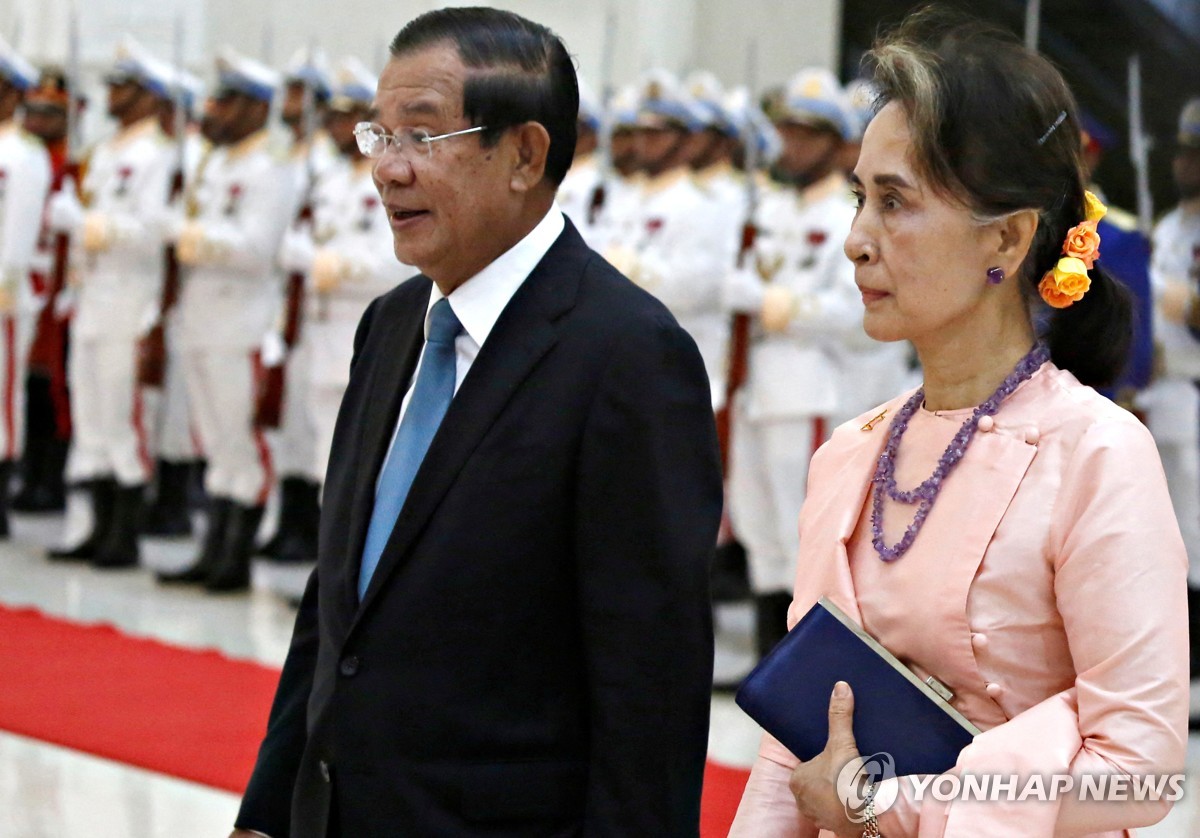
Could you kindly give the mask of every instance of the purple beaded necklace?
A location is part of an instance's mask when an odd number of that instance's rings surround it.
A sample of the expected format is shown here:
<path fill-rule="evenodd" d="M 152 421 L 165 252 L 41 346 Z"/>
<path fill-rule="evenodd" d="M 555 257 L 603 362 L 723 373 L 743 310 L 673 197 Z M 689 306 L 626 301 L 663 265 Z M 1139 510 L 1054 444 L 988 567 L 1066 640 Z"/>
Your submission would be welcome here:
<path fill-rule="evenodd" d="M 1019 361 L 1015 368 L 988 399 L 975 408 L 970 418 L 962 425 L 941 456 L 931 476 L 911 491 L 898 490 L 895 478 L 895 463 L 900 441 L 908 426 L 909 421 L 924 400 L 924 387 L 917 390 L 896 415 L 889 427 L 887 443 L 879 458 L 872 482 L 875 487 L 872 504 L 871 523 L 873 545 L 882 561 L 891 562 L 903 556 L 913 543 L 949 474 L 963 457 L 982 417 L 995 415 L 1003 401 L 1023 382 L 1032 376 L 1050 357 L 1045 344 L 1037 343 L 1030 352 Z M 916 514 L 899 542 L 892 547 L 885 544 L 882 526 L 884 493 L 894 501 L 918 506 Z"/>

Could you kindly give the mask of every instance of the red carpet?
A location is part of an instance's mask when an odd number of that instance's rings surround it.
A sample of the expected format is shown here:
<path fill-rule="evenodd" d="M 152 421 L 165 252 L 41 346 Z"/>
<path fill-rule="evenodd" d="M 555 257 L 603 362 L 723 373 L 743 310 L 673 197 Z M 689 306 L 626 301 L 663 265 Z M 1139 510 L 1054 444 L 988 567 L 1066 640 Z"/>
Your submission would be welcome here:
<path fill-rule="evenodd" d="M 234 792 L 241 792 L 252 768 L 278 678 L 278 670 L 255 663 L 235 660 L 216 652 L 197 651 L 125 635 L 110 627 L 79 624 L 45 616 L 32 609 L 13 609 L 0 605 L 0 729 Z M 701 838 L 725 838 L 749 772 L 711 763 L 706 766 Z"/>
<path fill-rule="evenodd" d="M 13 610 L 0 605 L 0 729 L 231 791 L 242 791 L 252 768 L 278 678 L 278 671 L 261 665 L 232 659 L 218 653 L 189 650 L 124 635 L 110 627 L 82 625 L 51 618 L 29 609 Z"/>

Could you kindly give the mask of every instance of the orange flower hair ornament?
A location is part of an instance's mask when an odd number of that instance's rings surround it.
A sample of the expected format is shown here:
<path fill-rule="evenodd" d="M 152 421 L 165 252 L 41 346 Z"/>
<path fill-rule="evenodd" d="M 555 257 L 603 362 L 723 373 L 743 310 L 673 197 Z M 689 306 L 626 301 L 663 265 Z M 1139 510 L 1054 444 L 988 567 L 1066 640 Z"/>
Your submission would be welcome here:
<path fill-rule="evenodd" d="M 1088 274 L 1099 255 L 1100 236 L 1097 231 L 1097 223 L 1107 212 L 1105 205 L 1088 190 L 1085 194 L 1086 218 L 1068 231 L 1063 245 L 1062 256 L 1051 270 L 1046 272 L 1038 286 L 1039 293 L 1046 303 L 1055 308 L 1065 308 L 1080 300 L 1090 288 L 1091 280 Z"/>

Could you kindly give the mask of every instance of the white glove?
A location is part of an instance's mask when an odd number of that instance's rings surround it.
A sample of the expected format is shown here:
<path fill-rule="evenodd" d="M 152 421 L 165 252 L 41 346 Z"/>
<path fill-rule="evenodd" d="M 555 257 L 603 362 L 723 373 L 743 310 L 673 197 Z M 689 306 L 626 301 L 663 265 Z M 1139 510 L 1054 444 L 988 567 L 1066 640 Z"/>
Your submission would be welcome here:
<path fill-rule="evenodd" d="M 51 196 L 48 205 L 48 223 L 52 230 L 58 233 L 73 233 L 83 223 L 84 215 L 84 209 L 77 196 L 75 184 L 72 178 L 68 177 L 63 180 L 62 188 Z"/>
<path fill-rule="evenodd" d="M 320 293 L 331 293 L 350 277 L 350 264 L 336 252 L 328 248 L 323 248 L 317 251 L 312 261 L 311 277 L 316 290 Z"/>
<path fill-rule="evenodd" d="M 308 273 L 312 270 L 315 253 L 315 248 L 310 231 L 306 228 L 302 230 L 289 229 L 285 234 L 281 243 L 278 258 L 281 267 L 285 272 Z"/>
<path fill-rule="evenodd" d="M 287 348 L 281 335 L 273 330 L 264 335 L 260 348 L 260 359 L 264 367 L 276 367 L 282 365 L 287 357 Z"/>
<path fill-rule="evenodd" d="M 85 251 L 89 253 L 97 253 L 106 251 L 110 248 L 115 238 L 115 227 L 106 215 L 96 211 L 85 212 L 83 217 L 82 232 L 83 246 Z"/>
<path fill-rule="evenodd" d="M 762 308 L 766 285 L 754 268 L 745 268 L 736 270 L 727 275 L 721 290 L 723 305 L 730 310 L 746 313 L 758 313 Z"/>
<path fill-rule="evenodd" d="M 63 320 L 69 317 L 73 314 L 75 307 L 75 301 L 76 293 L 74 287 L 68 287 L 61 290 L 54 300 L 54 314 L 59 320 Z"/>

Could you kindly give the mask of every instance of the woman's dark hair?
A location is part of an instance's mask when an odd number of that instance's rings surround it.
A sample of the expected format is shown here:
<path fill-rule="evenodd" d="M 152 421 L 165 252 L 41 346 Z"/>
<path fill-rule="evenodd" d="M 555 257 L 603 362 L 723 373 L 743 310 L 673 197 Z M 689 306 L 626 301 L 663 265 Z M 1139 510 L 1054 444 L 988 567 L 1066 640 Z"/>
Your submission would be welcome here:
<path fill-rule="evenodd" d="M 544 177 L 557 186 L 572 164 L 576 141 L 579 95 L 575 66 L 561 39 L 547 28 L 515 14 L 491 8 L 444 8 L 418 16 L 402 28 L 389 47 L 394 58 L 443 43 L 453 45 L 464 64 L 473 71 L 464 82 L 463 111 L 472 124 L 488 126 L 482 134 L 484 145 L 494 144 L 508 127 L 531 121 L 542 124 L 551 138 Z"/>
<path fill-rule="evenodd" d="M 1085 219 L 1085 180 L 1077 106 L 1063 77 L 1045 58 L 1031 51 L 1006 32 L 946 10 L 928 6 L 909 16 L 897 29 L 881 37 L 868 55 L 879 91 L 876 108 L 894 100 L 904 109 L 912 138 L 912 163 L 937 192 L 962 202 L 980 219 L 998 218 L 1019 210 L 1037 209 L 1038 227 L 1019 276 L 1031 305 L 1041 305 L 1037 287 L 1043 275 L 1057 263 L 1068 230 Z M 1091 287 L 1081 300 L 1066 308 L 1048 311 L 1044 333 L 1055 365 L 1071 371 L 1082 383 L 1097 386 L 1111 384 L 1124 368 L 1132 335 L 1131 294 L 1097 264 L 1090 272 Z"/>

